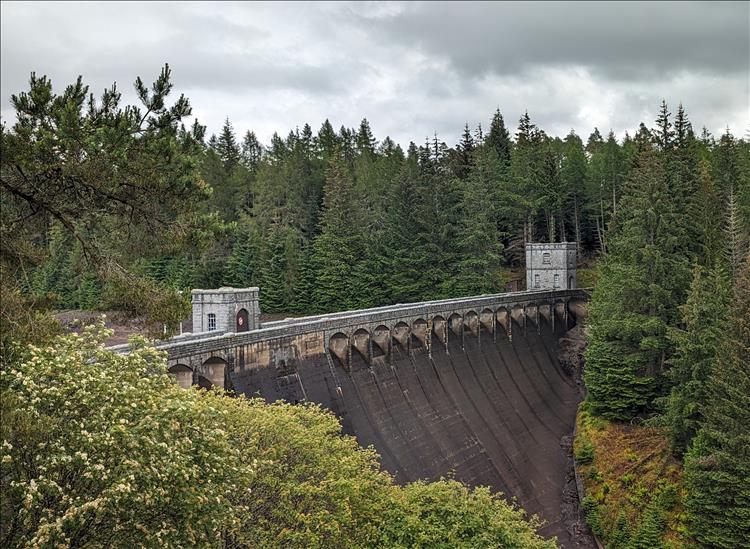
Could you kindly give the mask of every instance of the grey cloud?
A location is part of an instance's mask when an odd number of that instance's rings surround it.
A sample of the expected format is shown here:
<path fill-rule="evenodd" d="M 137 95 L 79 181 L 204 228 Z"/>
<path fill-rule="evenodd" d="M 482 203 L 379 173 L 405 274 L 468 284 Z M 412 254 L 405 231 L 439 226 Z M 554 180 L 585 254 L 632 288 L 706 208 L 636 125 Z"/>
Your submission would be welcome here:
<path fill-rule="evenodd" d="M 398 43 L 449 59 L 455 69 L 466 75 L 480 75 L 487 71 L 503 74 L 519 74 L 529 66 L 577 64 L 590 67 L 610 78 L 625 79 L 636 77 L 663 75 L 684 69 L 712 72 L 731 71 L 747 71 L 750 46 L 748 35 L 750 5 L 746 2 L 562 2 L 514 3 L 439 2 L 413 4 L 389 16 L 374 17 L 349 11 L 351 20 L 375 33 L 382 41 Z"/>
<path fill-rule="evenodd" d="M 620 136 L 643 121 L 650 125 L 662 97 L 675 107 L 682 100 L 696 126 L 707 125 L 714 133 L 729 123 L 736 134 L 744 134 L 748 124 L 748 3 L 584 3 L 580 4 L 464 3 L 403 4 L 399 3 L 153 3 L 26 4 L 2 2 L 0 66 L 3 118 L 10 118 L 9 95 L 26 88 L 30 70 L 49 75 L 58 90 L 80 74 L 96 93 L 116 80 L 127 101 L 133 101 L 132 82 L 138 74 L 150 82 L 165 62 L 171 63 L 176 92 L 189 96 L 197 116 L 215 133 L 227 115 L 239 132 L 252 129 L 267 141 L 275 130 L 282 134 L 308 121 L 315 128 L 327 117 L 336 125 L 356 126 L 363 115 L 369 119 L 379 139 L 388 134 L 405 146 L 411 140 L 419 143 L 436 131 L 441 139 L 454 144 L 465 123 L 486 125 L 498 106 L 512 129 L 526 108 L 537 123 L 551 134 L 564 135 L 572 128 L 585 137 L 597 124 L 603 132 L 612 127 Z"/>

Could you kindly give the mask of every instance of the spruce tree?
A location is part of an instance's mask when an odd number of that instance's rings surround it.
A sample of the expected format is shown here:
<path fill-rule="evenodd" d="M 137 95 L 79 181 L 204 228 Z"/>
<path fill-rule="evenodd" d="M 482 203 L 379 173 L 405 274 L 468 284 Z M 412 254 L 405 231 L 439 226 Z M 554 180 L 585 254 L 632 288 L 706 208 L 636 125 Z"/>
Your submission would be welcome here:
<path fill-rule="evenodd" d="M 319 309 L 327 313 L 356 307 L 358 297 L 356 293 L 355 266 L 360 257 L 361 246 L 362 242 L 359 223 L 360 218 L 358 204 L 351 175 L 347 170 L 343 154 L 339 151 L 331 160 L 326 175 L 323 202 L 324 208 L 321 220 L 321 231 L 315 241 L 316 282 L 315 300 Z"/>
<path fill-rule="evenodd" d="M 587 163 L 582 141 L 572 130 L 566 138 L 561 160 L 560 177 L 560 183 L 564 190 L 564 194 L 568 197 L 569 202 L 563 205 L 572 209 L 572 221 L 574 238 L 578 246 L 579 255 L 582 248 L 582 208 L 585 194 Z M 561 219 L 565 213 L 561 211 L 560 215 Z"/>
<path fill-rule="evenodd" d="M 591 303 L 590 337 L 586 357 L 585 378 L 593 411 L 613 419 L 628 419 L 652 406 L 654 398 L 660 395 L 665 364 L 672 347 L 666 335 L 668 326 L 677 324 L 678 316 L 675 304 L 683 302 L 690 279 L 690 271 L 685 249 L 685 213 L 676 211 L 663 159 L 657 151 L 645 150 L 640 155 L 618 212 L 618 220 L 612 231 L 610 254 L 600 263 L 599 281 Z"/>
<path fill-rule="evenodd" d="M 498 108 L 492 119 L 485 143 L 490 149 L 494 150 L 500 163 L 501 167 L 508 168 L 510 164 L 512 144 L 509 133 L 505 125 L 503 116 Z"/>
<path fill-rule="evenodd" d="M 698 266 L 694 270 L 693 280 L 687 302 L 680 308 L 682 313 L 681 326 L 669 329 L 669 337 L 675 348 L 675 355 L 670 361 L 669 379 L 673 385 L 668 399 L 665 417 L 670 436 L 673 452 L 681 456 L 687 449 L 697 430 L 704 410 L 709 404 L 706 386 L 725 336 L 726 324 L 726 312 L 730 302 L 731 286 L 726 271 L 718 264 L 709 270 Z"/>
<path fill-rule="evenodd" d="M 750 258 L 746 258 L 743 270 L 736 275 L 731 307 L 729 325 L 714 368 L 708 383 L 706 403 L 701 411 L 703 417 L 699 431 L 685 459 L 685 482 L 687 490 L 685 505 L 693 537 L 703 546 L 729 549 L 750 546 L 750 272 Z"/>

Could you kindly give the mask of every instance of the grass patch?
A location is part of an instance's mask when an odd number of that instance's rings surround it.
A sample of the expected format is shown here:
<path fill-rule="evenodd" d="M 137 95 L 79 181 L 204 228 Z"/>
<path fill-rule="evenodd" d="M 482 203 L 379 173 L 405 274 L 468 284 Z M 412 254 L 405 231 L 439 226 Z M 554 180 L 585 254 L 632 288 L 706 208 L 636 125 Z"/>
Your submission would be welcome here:
<path fill-rule="evenodd" d="M 682 482 L 682 465 L 671 455 L 667 438 L 661 430 L 655 428 L 611 422 L 590 414 L 585 403 L 580 406 L 577 418 L 577 434 L 574 444 L 574 453 L 586 494 L 581 503 L 593 532 L 601 539 L 608 549 L 629 549 L 633 547 L 662 547 L 670 549 L 695 546 L 687 535 L 682 501 L 684 494 Z"/>

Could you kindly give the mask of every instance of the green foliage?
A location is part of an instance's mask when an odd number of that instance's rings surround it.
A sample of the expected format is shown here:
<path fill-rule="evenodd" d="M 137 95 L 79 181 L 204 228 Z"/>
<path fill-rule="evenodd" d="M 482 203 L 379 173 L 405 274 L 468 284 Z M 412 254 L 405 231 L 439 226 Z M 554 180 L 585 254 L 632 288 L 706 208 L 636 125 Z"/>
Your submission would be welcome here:
<path fill-rule="evenodd" d="M 687 302 L 681 307 L 683 328 L 670 328 L 669 336 L 675 347 L 675 355 L 670 362 L 669 378 L 674 385 L 666 401 L 665 422 L 669 429 L 674 453 L 681 455 L 685 452 L 696 432 L 704 409 L 710 404 L 705 386 L 715 364 L 725 336 L 727 312 L 731 297 L 729 277 L 719 265 L 708 271 L 696 266 Z"/>
<path fill-rule="evenodd" d="M 750 428 L 750 335 L 750 258 L 736 280 L 731 306 L 729 323 L 726 334 L 706 387 L 707 395 L 701 414 L 700 428 L 685 458 L 686 482 L 689 493 L 685 503 L 692 534 L 703 546 L 724 548 L 750 546 Z"/>
<path fill-rule="evenodd" d="M 595 448 L 589 439 L 585 439 L 576 447 L 575 456 L 576 461 L 580 464 L 585 465 L 593 463 L 595 456 Z"/>
<path fill-rule="evenodd" d="M 242 456 L 221 427 L 225 414 L 217 397 L 179 389 L 165 374 L 163 357 L 144 346 L 126 356 L 103 351 L 101 334 L 91 328 L 82 335 L 59 337 L 52 345 L 33 349 L 26 361 L 2 372 L 3 439 L 2 456 L 2 546 L 190 546 L 215 544 L 219 532 L 232 523 L 232 494 L 246 487 L 252 475 L 252 456 Z"/>
<path fill-rule="evenodd" d="M 4 124 L 0 130 L 0 196 L 3 206 L 0 215 L 0 248 L 3 270 L 37 301 L 60 307 L 94 307 L 100 304 L 99 295 L 107 285 L 120 279 L 136 277 L 137 263 L 175 252 L 188 253 L 216 234 L 217 217 L 200 213 L 200 206 L 212 193 L 197 173 L 202 150 L 200 125 L 188 132 L 180 122 L 192 113 L 188 100 L 181 96 L 170 105 L 171 73 L 167 65 L 149 89 L 138 77 L 135 87 L 141 107 L 120 105 L 121 96 L 114 84 L 97 100 L 80 77 L 60 93 L 54 93 L 50 79 L 31 74 L 28 90 L 11 97 L 17 121 L 8 129 Z M 154 322 L 172 321 L 161 315 L 161 306 L 146 306 Z M 161 299 L 137 291 L 140 299 Z M 164 285 L 158 285 L 158 292 L 164 292 Z"/>
<path fill-rule="evenodd" d="M 628 419 L 650 408 L 662 390 L 666 360 L 672 349 L 666 330 L 678 322 L 676 305 L 683 302 L 689 279 L 689 257 L 687 221 L 676 209 L 675 191 L 665 170 L 664 160 L 657 151 L 647 149 L 640 153 L 618 213 L 618 223 L 612 232 L 609 255 L 600 263 L 599 278 L 591 303 L 591 329 L 586 357 L 585 378 L 593 411 L 612 419 Z"/>
<path fill-rule="evenodd" d="M 101 341 L 108 333 L 100 327 L 88 327 L 82 335 L 59 336 L 47 346 L 31 347 L 25 357 L 0 374 L 2 413 L 2 446 L 0 450 L 0 542 L 3 546 L 162 547 L 483 547 L 552 548 L 556 545 L 534 533 L 539 524 L 485 488 L 469 489 L 456 481 L 420 482 L 400 488 L 381 467 L 374 449 L 362 449 L 354 438 L 341 435 L 341 425 L 332 413 L 314 405 L 269 404 L 197 389 L 183 390 L 167 376 L 164 355 L 140 343 L 126 356 L 105 350 Z"/>

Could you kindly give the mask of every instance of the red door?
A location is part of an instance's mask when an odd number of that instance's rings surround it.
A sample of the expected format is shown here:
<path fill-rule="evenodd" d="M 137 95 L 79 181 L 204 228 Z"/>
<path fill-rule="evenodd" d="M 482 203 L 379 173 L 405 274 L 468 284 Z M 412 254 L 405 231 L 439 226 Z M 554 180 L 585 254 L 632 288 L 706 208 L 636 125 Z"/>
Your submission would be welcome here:
<path fill-rule="evenodd" d="M 248 313 L 246 309 L 242 309 L 237 313 L 236 324 L 236 332 L 243 332 L 249 330 Z"/>

